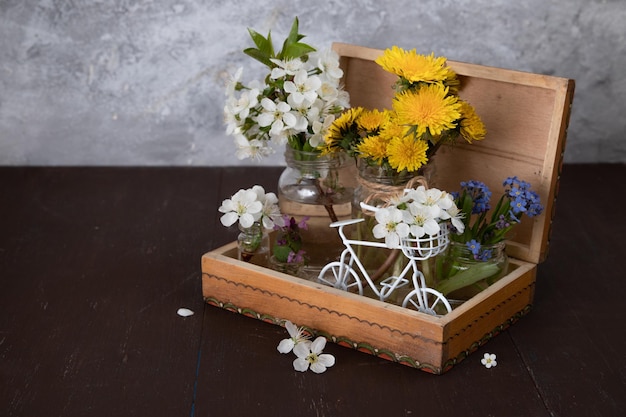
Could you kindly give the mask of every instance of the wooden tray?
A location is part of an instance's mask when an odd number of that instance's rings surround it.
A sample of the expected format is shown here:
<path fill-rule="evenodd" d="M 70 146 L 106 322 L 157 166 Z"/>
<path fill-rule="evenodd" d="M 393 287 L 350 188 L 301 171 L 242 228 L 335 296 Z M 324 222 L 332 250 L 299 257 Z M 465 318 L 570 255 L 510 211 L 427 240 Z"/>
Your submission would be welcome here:
<path fill-rule="evenodd" d="M 213 305 L 277 324 L 287 319 L 337 343 L 436 374 L 445 372 L 495 335 L 529 312 L 532 304 L 537 264 L 546 258 L 565 141 L 566 131 L 574 89 L 574 80 L 450 61 L 450 65 L 460 77 L 462 85 L 460 95 L 472 104 L 486 125 L 488 133 L 484 141 L 472 144 L 461 144 L 440 149 L 435 159 L 437 188 L 452 191 L 459 189 L 459 182 L 473 179 L 485 182 L 493 192 L 493 199 L 498 199 L 502 181 L 507 177 L 515 175 L 529 183 L 540 196 L 545 209 L 541 216 L 524 220 L 507 246 L 511 267 L 509 274 L 492 286 L 443 317 L 435 317 L 282 274 L 265 268 L 238 261 L 235 242 L 202 256 L 202 285 L 204 300 Z M 351 96 L 351 105 L 372 108 L 390 108 L 393 95 L 391 87 L 396 78 L 373 62 L 383 51 L 346 44 L 334 44 L 344 70 L 344 83 Z"/>

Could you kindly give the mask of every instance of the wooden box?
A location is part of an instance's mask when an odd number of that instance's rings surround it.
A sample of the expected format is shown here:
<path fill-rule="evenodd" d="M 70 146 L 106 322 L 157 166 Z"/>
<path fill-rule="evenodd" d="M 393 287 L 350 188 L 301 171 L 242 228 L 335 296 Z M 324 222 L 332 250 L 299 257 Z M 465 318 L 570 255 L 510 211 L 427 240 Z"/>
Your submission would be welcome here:
<path fill-rule="evenodd" d="M 210 304 L 252 317 L 278 324 L 287 319 L 339 344 L 436 374 L 445 372 L 491 338 L 529 312 L 533 299 L 537 264 L 546 258 L 565 141 L 566 131 L 574 89 L 574 80 L 450 61 L 461 80 L 460 96 L 473 105 L 487 127 L 487 138 L 479 143 L 457 145 L 440 149 L 435 159 L 437 188 L 453 191 L 459 189 L 459 182 L 473 179 L 485 182 L 490 188 L 496 202 L 503 179 L 514 175 L 531 183 L 534 190 L 539 193 L 545 209 L 541 216 L 524 219 L 507 245 L 511 266 L 509 274 L 487 289 L 444 316 L 436 317 L 289 276 L 261 267 L 238 261 L 235 242 L 202 256 L 202 285 L 204 299 Z M 390 108 L 393 95 L 392 85 L 397 77 L 384 71 L 374 61 L 383 51 L 346 44 L 334 44 L 333 48 L 341 57 L 345 86 L 351 96 L 351 105 L 372 108 Z"/>

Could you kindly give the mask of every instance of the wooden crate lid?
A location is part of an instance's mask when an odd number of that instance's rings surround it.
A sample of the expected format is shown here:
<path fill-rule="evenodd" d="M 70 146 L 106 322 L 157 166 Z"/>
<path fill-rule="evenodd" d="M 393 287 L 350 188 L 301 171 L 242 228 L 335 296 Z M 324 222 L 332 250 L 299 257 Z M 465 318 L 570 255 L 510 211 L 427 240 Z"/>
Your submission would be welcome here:
<path fill-rule="evenodd" d="M 449 66 L 458 74 L 461 82 L 460 96 L 471 104 L 486 125 L 487 133 L 485 140 L 471 144 L 461 143 L 440 148 L 434 159 L 435 174 L 434 186 L 447 191 L 458 191 L 460 181 L 479 180 L 487 184 L 492 192 L 492 205 L 501 197 L 503 180 L 511 175 L 532 183 L 532 189 L 540 195 L 544 210 L 543 214 L 534 218 L 523 217 L 522 223 L 513 229 L 507 247 L 510 256 L 533 263 L 544 261 L 548 251 L 550 228 L 554 214 L 556 197 L 565 143 L 566 132 L 574 91 L 574 80 L 452 61 L 448 61 Z M 379 108 L 390 108 L 394 93 L 392 86 L 398 77 L 385 71 L 373 61 L 384 51 L 335 42 L 332 48 L 339 54 L 346 89 L 350 94 L 352 107 Z"/>

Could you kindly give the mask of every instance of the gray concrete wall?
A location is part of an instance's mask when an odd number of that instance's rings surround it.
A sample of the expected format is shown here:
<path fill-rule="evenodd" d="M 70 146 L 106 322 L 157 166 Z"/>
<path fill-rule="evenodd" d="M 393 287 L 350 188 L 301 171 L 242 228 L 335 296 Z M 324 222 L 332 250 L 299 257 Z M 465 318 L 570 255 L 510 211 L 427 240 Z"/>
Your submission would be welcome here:
<path fill-rule="evenodd" d="M 445 56 L 449 59 L 573 78 L 578 82 L 565 162 L 626 162 L 626 2 L 622 0 L 384 0 L 315 0 L 0 0 L 0 165 L 240 165 L 235 156 L 231 138 L 225 136 L 222 120 L 224 74 L 243 64 L 245 77 L 252 77 L 256 64 L 240 52 L 250 44 L 246 28 L 251 27 L 263 33 L 271 28 L 277 41 L 283 38 L 296 14 L 309 43 L 322 48 L 336 40 L 383 49 L 394 45 Z M 282 155 L 264 161 L 268 164 L 282 163 Z"/>

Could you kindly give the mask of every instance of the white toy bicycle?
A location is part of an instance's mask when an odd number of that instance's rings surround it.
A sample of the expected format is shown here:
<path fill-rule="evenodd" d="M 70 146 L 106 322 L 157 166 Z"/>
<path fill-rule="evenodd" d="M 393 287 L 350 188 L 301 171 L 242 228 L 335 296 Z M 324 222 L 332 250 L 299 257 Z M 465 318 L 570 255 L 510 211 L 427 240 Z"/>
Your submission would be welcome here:
<path fill-rule="evenodd" d="M 363 295 L 363 288 L 362 277 L 374 293 L 381 301 L 385 301 L 398 289 L 412 282 L 413 290 L 409 292 L 402 302 L 402 307 L 411 307 L 423 313 L 437 315 L 436 311 L 438 306 L 443 306 L 448 313 L 452 310 L 449 302 L 443 294 L 426 286 L 423 273 L 418 269 L 417 261 L 427 259 L 444 251 L 449 244 L 448 229 L 444 224 L 437 235 L 420 238 L 407 238 L 401 239 L 400 248 L 409 261 L 398 276 L 390 276 L 381 281 L 379 287 L 374 283 L 352 246 L 363 246 L 383 248 L 389 248 L 384 242 L 365 241 L 348 238 L 344 231 L 344 227 L 365 221 L 362 217 L 334 222 L 329 226 L 336 227 L 345 247 L 338 261 L 331 262 L 324 266 L 318 276 L 318 282 L 346 291 L 353 291 Z M 378 210 L 378 208 L 361 203 L 363 207 L 372 211 Z"/>

